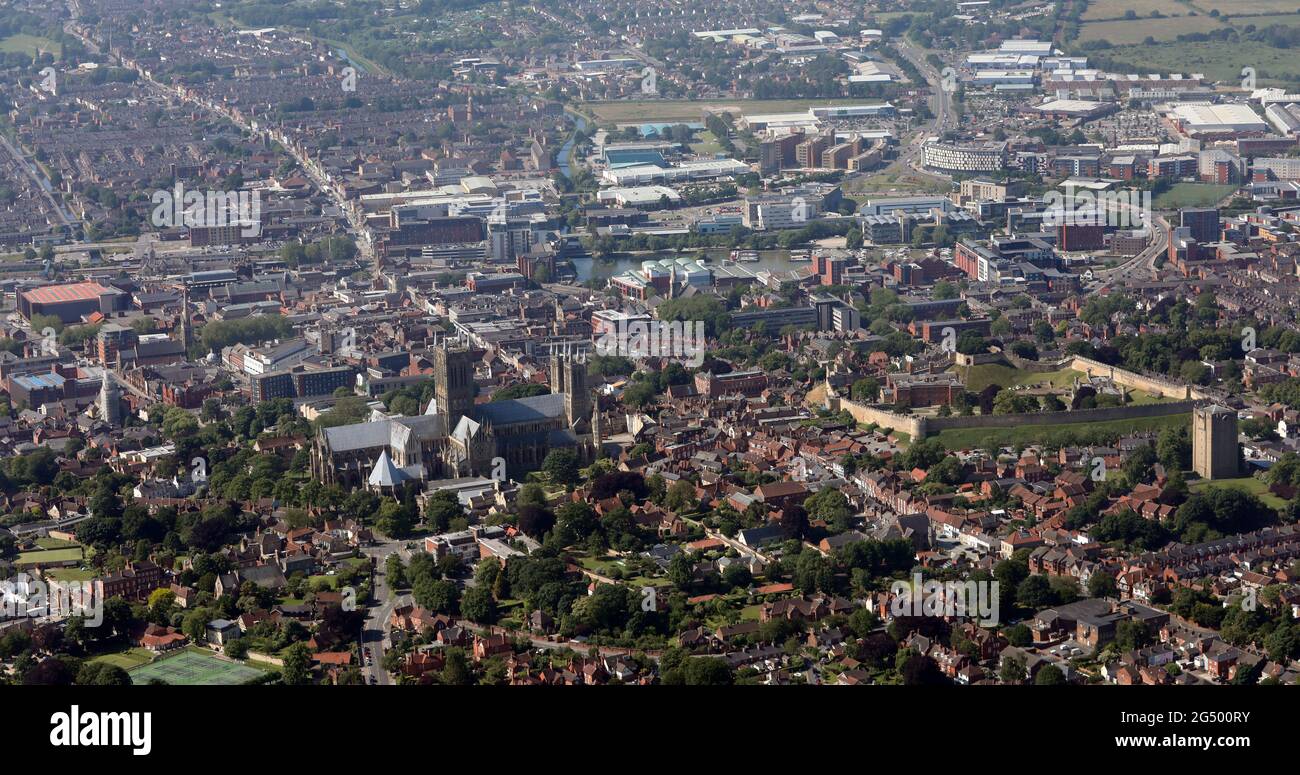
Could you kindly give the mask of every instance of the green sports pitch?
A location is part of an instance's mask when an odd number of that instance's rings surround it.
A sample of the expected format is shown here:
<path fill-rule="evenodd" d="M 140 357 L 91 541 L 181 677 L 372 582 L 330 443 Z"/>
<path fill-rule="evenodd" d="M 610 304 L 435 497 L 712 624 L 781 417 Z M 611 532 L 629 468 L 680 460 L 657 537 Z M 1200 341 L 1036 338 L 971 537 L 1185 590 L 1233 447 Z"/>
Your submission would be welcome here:
<path fill-rule="evenodd" d="M 128 671 L 133 684 L 140 685 L 158 678 L 172 685 L 231 685 L 240 684 L 262 675 L 264 671 L 199 650 L 186 649 L 178 653 Z"/>

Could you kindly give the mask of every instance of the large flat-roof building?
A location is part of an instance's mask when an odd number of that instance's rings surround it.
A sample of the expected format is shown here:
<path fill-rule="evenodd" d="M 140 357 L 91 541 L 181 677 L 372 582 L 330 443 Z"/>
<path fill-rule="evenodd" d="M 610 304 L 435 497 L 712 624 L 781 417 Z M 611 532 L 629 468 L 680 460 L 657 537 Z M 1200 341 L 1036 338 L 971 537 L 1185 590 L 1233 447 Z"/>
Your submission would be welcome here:
<path fill-rule="evenodd" d="M 95 281 L 46 286 L 18 293 L 18 310 L 29 321 L 33 315 L 54 315 L 64 323 L 79 322 L 83 316 L 96 312 L 106 313 L 126 309 L 130 296 L 117 288 L 103 286 Z"/>
<path fill-rule="evenodd" d="M 1190 135 L 1229 135 L 1255 133 L 1268 133 L 1269 124 L 1263 119 L 1248 105 L 1236 104 L 1202 105 L 1186 104 L 1175 107 L 1170 113 L 1171 117 L 1183 132 Z"/>
<path fill-rule="evenodd" d="M 689 160 L 667 167 L 662 167 L 655 165 L 636 165 L 619 169 L 608 169 L 601 175 L 604 181 L 615 186 L 632 187 L 658 182 L 679 182 L 745 174 L 751 171 L 750 165 L 734 159 L 733 158 Z"/>

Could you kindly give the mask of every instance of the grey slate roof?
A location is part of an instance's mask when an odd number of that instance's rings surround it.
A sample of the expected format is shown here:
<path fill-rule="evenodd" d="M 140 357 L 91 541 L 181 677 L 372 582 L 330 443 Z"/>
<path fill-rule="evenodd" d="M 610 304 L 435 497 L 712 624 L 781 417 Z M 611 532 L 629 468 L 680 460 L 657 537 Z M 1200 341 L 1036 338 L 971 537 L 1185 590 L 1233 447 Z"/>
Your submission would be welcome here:
<path fill-rule="evenodd" d="M 415 417 L 404 417 L 340 426 L 324 429 L 325 439 L 330 450 L 338 452 L 380 447 L 389 445 L 395 435 L 400 442 L 408 433 L 420 438 L 431 437 L 441 434 L 442 418 L 432 415 L 422 415 Z"/>
<path fill-rule="evenodd" d="M 564 395 L 552 393 L 544 395 L 488 403 L 477 406 L 475 412 L 480 421 L 486 421 L 495 426 L 546 420 L 564 415 Z"/>

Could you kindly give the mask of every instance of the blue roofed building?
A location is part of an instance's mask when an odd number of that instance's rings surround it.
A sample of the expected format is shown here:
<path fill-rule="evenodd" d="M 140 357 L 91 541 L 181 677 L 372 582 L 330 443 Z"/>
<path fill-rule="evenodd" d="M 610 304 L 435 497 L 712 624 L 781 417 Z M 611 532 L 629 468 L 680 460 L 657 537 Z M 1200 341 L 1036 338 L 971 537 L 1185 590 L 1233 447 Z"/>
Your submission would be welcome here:
<path fill-rule="evenodd" d="M 17 375 L 9 377 L 5 386 L 14 405 L 23 404 L 29 407 L 36 407 L 46 403 L 60 401 L 68 397 L 68 380 L 57 372 Z"/>

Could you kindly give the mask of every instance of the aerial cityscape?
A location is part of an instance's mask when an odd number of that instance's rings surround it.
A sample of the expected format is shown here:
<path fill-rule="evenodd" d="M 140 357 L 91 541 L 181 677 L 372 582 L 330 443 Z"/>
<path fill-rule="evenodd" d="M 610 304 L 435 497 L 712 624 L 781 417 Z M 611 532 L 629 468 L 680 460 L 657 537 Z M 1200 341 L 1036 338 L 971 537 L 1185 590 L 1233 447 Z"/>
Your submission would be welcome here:
<path fill-rule="evenodd" d="M 1263 685 L 1300 683 L 1300 55 L 1300 0 L 717 0 L 0 0 L 0 685 Z M 86 744 L 76 706 L 55 731 Z"/>

